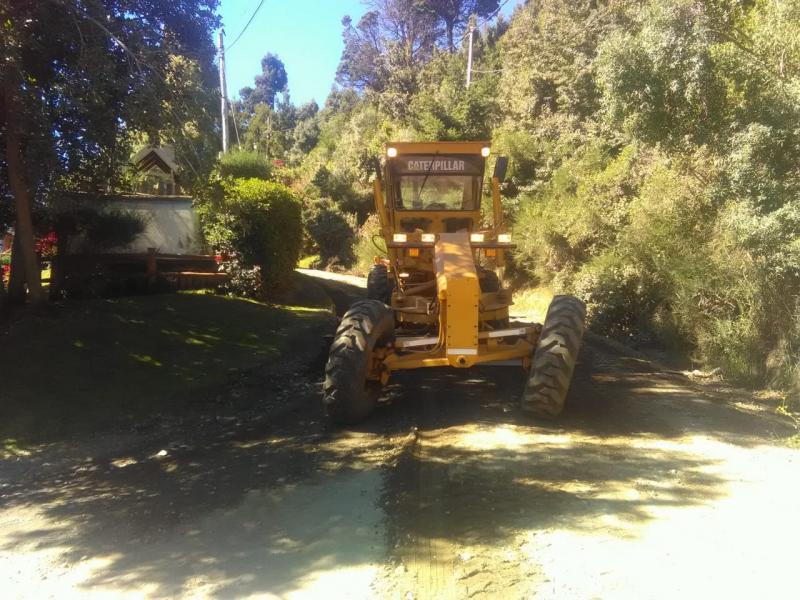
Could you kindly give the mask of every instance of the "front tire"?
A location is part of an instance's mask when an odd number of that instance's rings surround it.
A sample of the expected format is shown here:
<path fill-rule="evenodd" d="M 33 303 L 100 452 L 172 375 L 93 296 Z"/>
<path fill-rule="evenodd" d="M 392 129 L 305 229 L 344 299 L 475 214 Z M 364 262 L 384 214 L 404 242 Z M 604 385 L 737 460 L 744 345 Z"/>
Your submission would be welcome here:
<path fill-rule="evenodd" d="M 574 371 L 584 332 L 586 308 L 582 301 L 572 296 L 560 295 L 554 297 L 548 309 L 541 333 L 534 352 L 530 376 L 525 388 L 522 400 L 522 410 L 538 417 L 555 418 L 562 412 Z"/>
<path fill-rule="evenodd" d="M 374 349 L 390 342 L 394 335 L 394 316 L 392 310 L 382 302 L 375 300 L 365 300 L 354 303 L 344 316 L 337 330 L 330 350 L 323 389 L 323 403 L 331 420 L 339 424 L 355 423 L 365 419 L 374 409 L 377 404 L 381 387 L 379 382 L 367 380 Z"/>
<path fill-rule="evenodd" d="M 385 264 L 375 264 L 371 268 L 367 278 L 367 295 L 368 299 L 377 300 L 387 305 L 391 305 L 391 299 L 393 287 L 388 275 L 388 270 Z"/>

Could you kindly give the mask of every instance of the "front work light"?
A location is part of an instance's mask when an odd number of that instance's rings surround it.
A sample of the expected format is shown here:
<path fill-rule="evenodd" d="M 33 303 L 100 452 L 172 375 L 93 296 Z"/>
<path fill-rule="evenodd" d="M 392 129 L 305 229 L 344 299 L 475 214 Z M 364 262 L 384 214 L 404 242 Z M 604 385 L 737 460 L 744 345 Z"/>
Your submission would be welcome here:
<path fill-rule="evenodd" d="M 484 242 L 485 238 L 484 234 L 482 233 L 472 233 L 470 236 L 470 241 L 476 243 L 480 243 Z"/>
<path fill-rule="evenodd" d="M 435 234 L 431 233 L 423 233 L 421 237 L 421 241 L 425 243 L 434 243 L 435 241 Z"/>
<path fill-rule="evenodd" d="M 396 157 L 398 153 L 397 148 L 393 147 L 388 147 L 387 150 L 387 156 L 390 158 L 394 158 Z"/>
<path fill-rule="evenodd" d="M 481 151 L 481 155 L 484 157 L 488 157 L 490 154 L 490 148 L 488 147 L 482 147 Z"/>
<path fill-rule="evenodd" d="M 407 241 L 407 234 L 403 233 L 397 233 L 393 234 L 393 242 L 398 243 L 406 243 Z"/>
<path fill-rule="evenodd" d="M 502 233 L 504 234 L 498 234 L 497 239 L 498 242 L 508 244 L 506 243 L 511 243 L 511 234 L 507 233 Z"/>

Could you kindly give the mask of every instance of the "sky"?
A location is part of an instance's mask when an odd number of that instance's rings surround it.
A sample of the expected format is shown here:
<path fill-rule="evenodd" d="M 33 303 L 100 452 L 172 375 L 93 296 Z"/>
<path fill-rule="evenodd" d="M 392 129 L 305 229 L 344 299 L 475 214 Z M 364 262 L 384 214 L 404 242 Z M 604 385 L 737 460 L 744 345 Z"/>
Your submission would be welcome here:
<path fill-rule="evenodd" d="M 342 17 L 349 14 L 355 23 L 367 9 L 361 0 L 266 0 L 241 38 L 234 43 L 261 0 L 222 0 L 220 10 L 225 30 L 227 93 L 231 99 L 237 98 L 240 88 L 253 85 L 253 78 L 260 73 L 260 60 L 268 52 L 276 53 L 285 64 L 288 76 L 290 97 L 295 104 L 301 104 L 314 99 L 322 106 L 333 84 L 342 49 Z M 523 0 L 509 0 L 503 8 L 503 13 L 508 14 Z"/>

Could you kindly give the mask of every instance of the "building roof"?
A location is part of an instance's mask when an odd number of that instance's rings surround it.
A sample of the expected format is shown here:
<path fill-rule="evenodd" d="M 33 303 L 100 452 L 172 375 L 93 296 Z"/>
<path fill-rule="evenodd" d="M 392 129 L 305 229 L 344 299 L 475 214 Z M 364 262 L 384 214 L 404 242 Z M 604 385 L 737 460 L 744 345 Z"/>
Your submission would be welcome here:
<path fill-rule="evenodd" d="M 175 160 L 175 154 L 174 149 L 170 146 L 165 146 L 157 147 L 152 146 L 144 148 L 136 153 L 132 161 L 136 169 L 140 171 L 147 171 L 155 167 L 168 174 L 178 172 L 179 168 Z"/>

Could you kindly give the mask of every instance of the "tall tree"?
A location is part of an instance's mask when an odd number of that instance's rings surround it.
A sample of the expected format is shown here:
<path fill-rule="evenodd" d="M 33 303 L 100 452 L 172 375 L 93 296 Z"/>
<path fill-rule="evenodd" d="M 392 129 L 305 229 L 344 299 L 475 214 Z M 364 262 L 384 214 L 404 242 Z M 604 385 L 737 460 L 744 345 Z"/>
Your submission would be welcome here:
<path fill-rule="evenodd" d="M 149 130 L 152 122 L 186 119 L 194 108 L 183 101 L 169 106 L 172 90 L 166 76 L 172 56 L 192 57 L 204 74 L 204 81 L 212 81 L 214 49 L 210 32 L 218 25 L 217 0 L 155 0 L 145 3 L 134 0 L 96 0 L 87 4 L 62 0 L 39 1 L 0 2 L 0 79 L 3 83 L 3 105 L 0 114 L 0 170 L 5 172 L 16 209 L 16 225 L 25 279 L 32 301 L 41 301 L 39 268 L 36 262 L 31 215 L 33 204 L 44 205 L 57 189 L 104 190 L 118 176 L 128 160 L 131 132 Z"/>
<path fill-rule="evenodd" d="M 433 55 L 442 31 L 438 20 L 431 7 L 421 0 L 372 0 L 369 4 L 371 8 L 354 27 L 349 16 L 343 20 L 344 49 L 337 72 L 337 82 L 360 91 L 378 92 L 384 105 L 395 116 L 403 116 L 412 95 L 418 90 L 418 79 L 421 69 Z"/>
<path fill-rule="evenodd" d="M 499 7 L 499 0 L 425 0 L 427 4 L 444 25 L 447 41 L 447 47 L 453 53 L 456 49 L 455 36 L 463 34 L 471 16 L 486 18 L 497 12 Z"/>
<path fill-rule="evenodd" d="M 285 93 L 288 88 L 288 78 L 284 63 L 276 54 L 268 53 L 261 60 L 262 74 L 255 76 L 254 87 L 245 87 L 240 90 L 241 101 L 248 112 L 253 113 L 256 105 L 263 103 L 268 105 L 271 109 L 275 109 L 276 97 L 279 93 Z"/>

